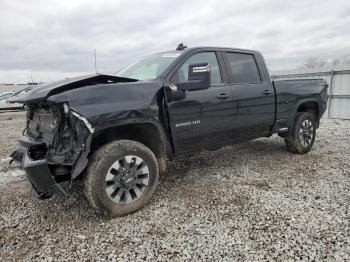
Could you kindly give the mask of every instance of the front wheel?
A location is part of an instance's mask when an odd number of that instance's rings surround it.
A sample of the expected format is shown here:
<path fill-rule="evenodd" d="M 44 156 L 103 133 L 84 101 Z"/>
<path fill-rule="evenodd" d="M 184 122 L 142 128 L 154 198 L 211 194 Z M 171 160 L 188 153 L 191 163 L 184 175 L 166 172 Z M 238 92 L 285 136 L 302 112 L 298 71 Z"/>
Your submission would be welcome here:
<path fill-rule="evenodd" d="M 285 142 L 287 150 L 293 153 L 301 154 L 305 154 L 309 152 L 313 145 L 315 139 L 316 133 L 316 124 L 314 114 L 307 112 L 298 112 L 295 117 L 292 129 L 291 136 L 286 138 L 285 137 Z"/>
<path fill-rule="evenodd" d="M 159 168 L 155 157 L 152 151 L 142 144 L 134 141 L 126 140 L 118 140 L 105 145 L 95 152 L 90 161 L 84 180 L 84 189 L 86 198 L 91 205 L 97 212 L 111 216 L 122 216 L 138 210 L 149 202 L 157 186 L 159 174 Z"/>

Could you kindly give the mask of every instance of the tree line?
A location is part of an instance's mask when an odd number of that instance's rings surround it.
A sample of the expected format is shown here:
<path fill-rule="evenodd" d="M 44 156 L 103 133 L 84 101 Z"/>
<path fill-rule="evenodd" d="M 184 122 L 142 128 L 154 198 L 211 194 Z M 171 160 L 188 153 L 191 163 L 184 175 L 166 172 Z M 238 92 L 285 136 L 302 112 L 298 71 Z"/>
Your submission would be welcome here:
<path fill-rule="evenodd" d="M 316 58 L 318 57 L 310 57 L 306 59 L 304 63 L 299 68 L 314 69 L 326 67 L 332 67 L 345 65 L 349 65 L 350 63 L 350 53 L 339 58 L 329 59 L 322 57 Z"/>

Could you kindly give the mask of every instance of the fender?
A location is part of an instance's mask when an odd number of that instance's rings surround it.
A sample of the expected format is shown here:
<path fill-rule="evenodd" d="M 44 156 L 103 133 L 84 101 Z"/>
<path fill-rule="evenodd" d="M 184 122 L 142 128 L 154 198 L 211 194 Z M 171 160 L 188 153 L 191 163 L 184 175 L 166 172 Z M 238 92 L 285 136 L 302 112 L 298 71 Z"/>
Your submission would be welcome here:
<path fill-rule="evenodd" d="M 162 123 L 159 122 L 159 120 L 151 118 L 129 118 L 127 119 L 121 119 L 113 121 L 106 122 L 101 125 L 95 126 L 94 125 L 95 130 L 94 134 L 95 134 L 100 131 L 113 127 L 117 127 L 122 126 L 129 124 L 152 124 L 157 128 L 161 135 L 162 142 L 164 146 L 164 149 L 166 153 L 171 152 L 171 156 L 172 154 L 172 149 L 169 142 L 168 136 L 166 133 Z"/>
<path fill-rule="evenodd" d="M 78 177 L 88 164 L 88 156 L 90 152 L 90 147 L 93 134 L 90 134 L 87 138 L 85 145 L 85 150 L 81 152 L 79 156 L 73 165 L 71 175 L 71 180 L 72 180 Z"/>
<path fill-rule="evenodd" d="M 123 119 L 114 121 L 110 121 L 103 124 L 99 126 L 94 126 L 94 132 L 89 135 L 86 141 L 85 150 L 81 152 L 80 156 L 78 157 L 73 166 L 71 178 L 72 180 L 78 177 L 80 173 L 84 170 L 88 163 L 88 156 L 91 150 L 91 143 L 94 137 L 98 132 L 111 128 L 115 127 L 124 126 L 128 124 L 145 124 L 145 123 L 154 125 L 157 129 L 161 135 L 161 140 L 165 154 L 171 159 L 173 156 L 173 150 L 169 141 L 166 133 L 162 125 L 158 120 L 150 118 L 134 118 L 132 119 Z"/>
<path fill-rule="evenodd" d="M 314 98 L 309 98 L 311 99 L 305 99 L 298 101 L 293 111 L 290 116 L 289 123 L 288 137 L 289 136 L 290 136 L 292 132 L 292 126 L 294 122 L 295 116 L 297 112 L 297 111 L 301 105 L 307 103 L 311 102 L 315 102 L 316 103 L 318 107 L 318 111 L 320 112 L 320 103 L 318 99 Z"/>

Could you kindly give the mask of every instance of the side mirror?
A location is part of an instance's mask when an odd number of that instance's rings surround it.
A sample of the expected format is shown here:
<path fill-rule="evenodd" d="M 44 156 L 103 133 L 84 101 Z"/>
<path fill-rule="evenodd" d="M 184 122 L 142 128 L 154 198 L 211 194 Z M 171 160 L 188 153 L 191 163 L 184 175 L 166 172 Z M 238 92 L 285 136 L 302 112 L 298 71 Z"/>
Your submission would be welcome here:
<path fill-rule="evenodd" d="M 177 89 L 180 90 L 189 90 L 187 91 L 201 90 L 208 89 L 209 88 L 211 84 L 211 80 L 210 67 L 207 62 L 200 62 L 202 63 L 198 63 L 190 64 L 188 70 L 188 81 L 180 82 L 177 83 Z"/>

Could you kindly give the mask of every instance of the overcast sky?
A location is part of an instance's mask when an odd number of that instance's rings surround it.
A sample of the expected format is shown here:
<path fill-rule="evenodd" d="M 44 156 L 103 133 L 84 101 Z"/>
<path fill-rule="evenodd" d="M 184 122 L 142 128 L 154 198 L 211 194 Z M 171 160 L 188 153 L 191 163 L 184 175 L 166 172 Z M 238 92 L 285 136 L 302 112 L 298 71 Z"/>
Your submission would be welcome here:
<path fill-rule="evenodd" d="M 350 53 L 350 0 L 317 1 L 299 0 L 289 1 L 273 0 L 213 1 L 146 0 L 136 1 L 129 0 L 125 1 L 44 0 L 0 0 L 0 82 L 27 82 L 32 74 L 34 81 L 46 81 L 94 72 L 94 49 L 97 50 L 98 72 L 112 73 L 136 59 L 152 52 L 175 49 L 178 43 L 183 42 L 189 46 L 221 46 L 256 49 L 262 52 L 270 70 L 286 69 L 296 67 L 309 56 L 331 58 Z"/>

